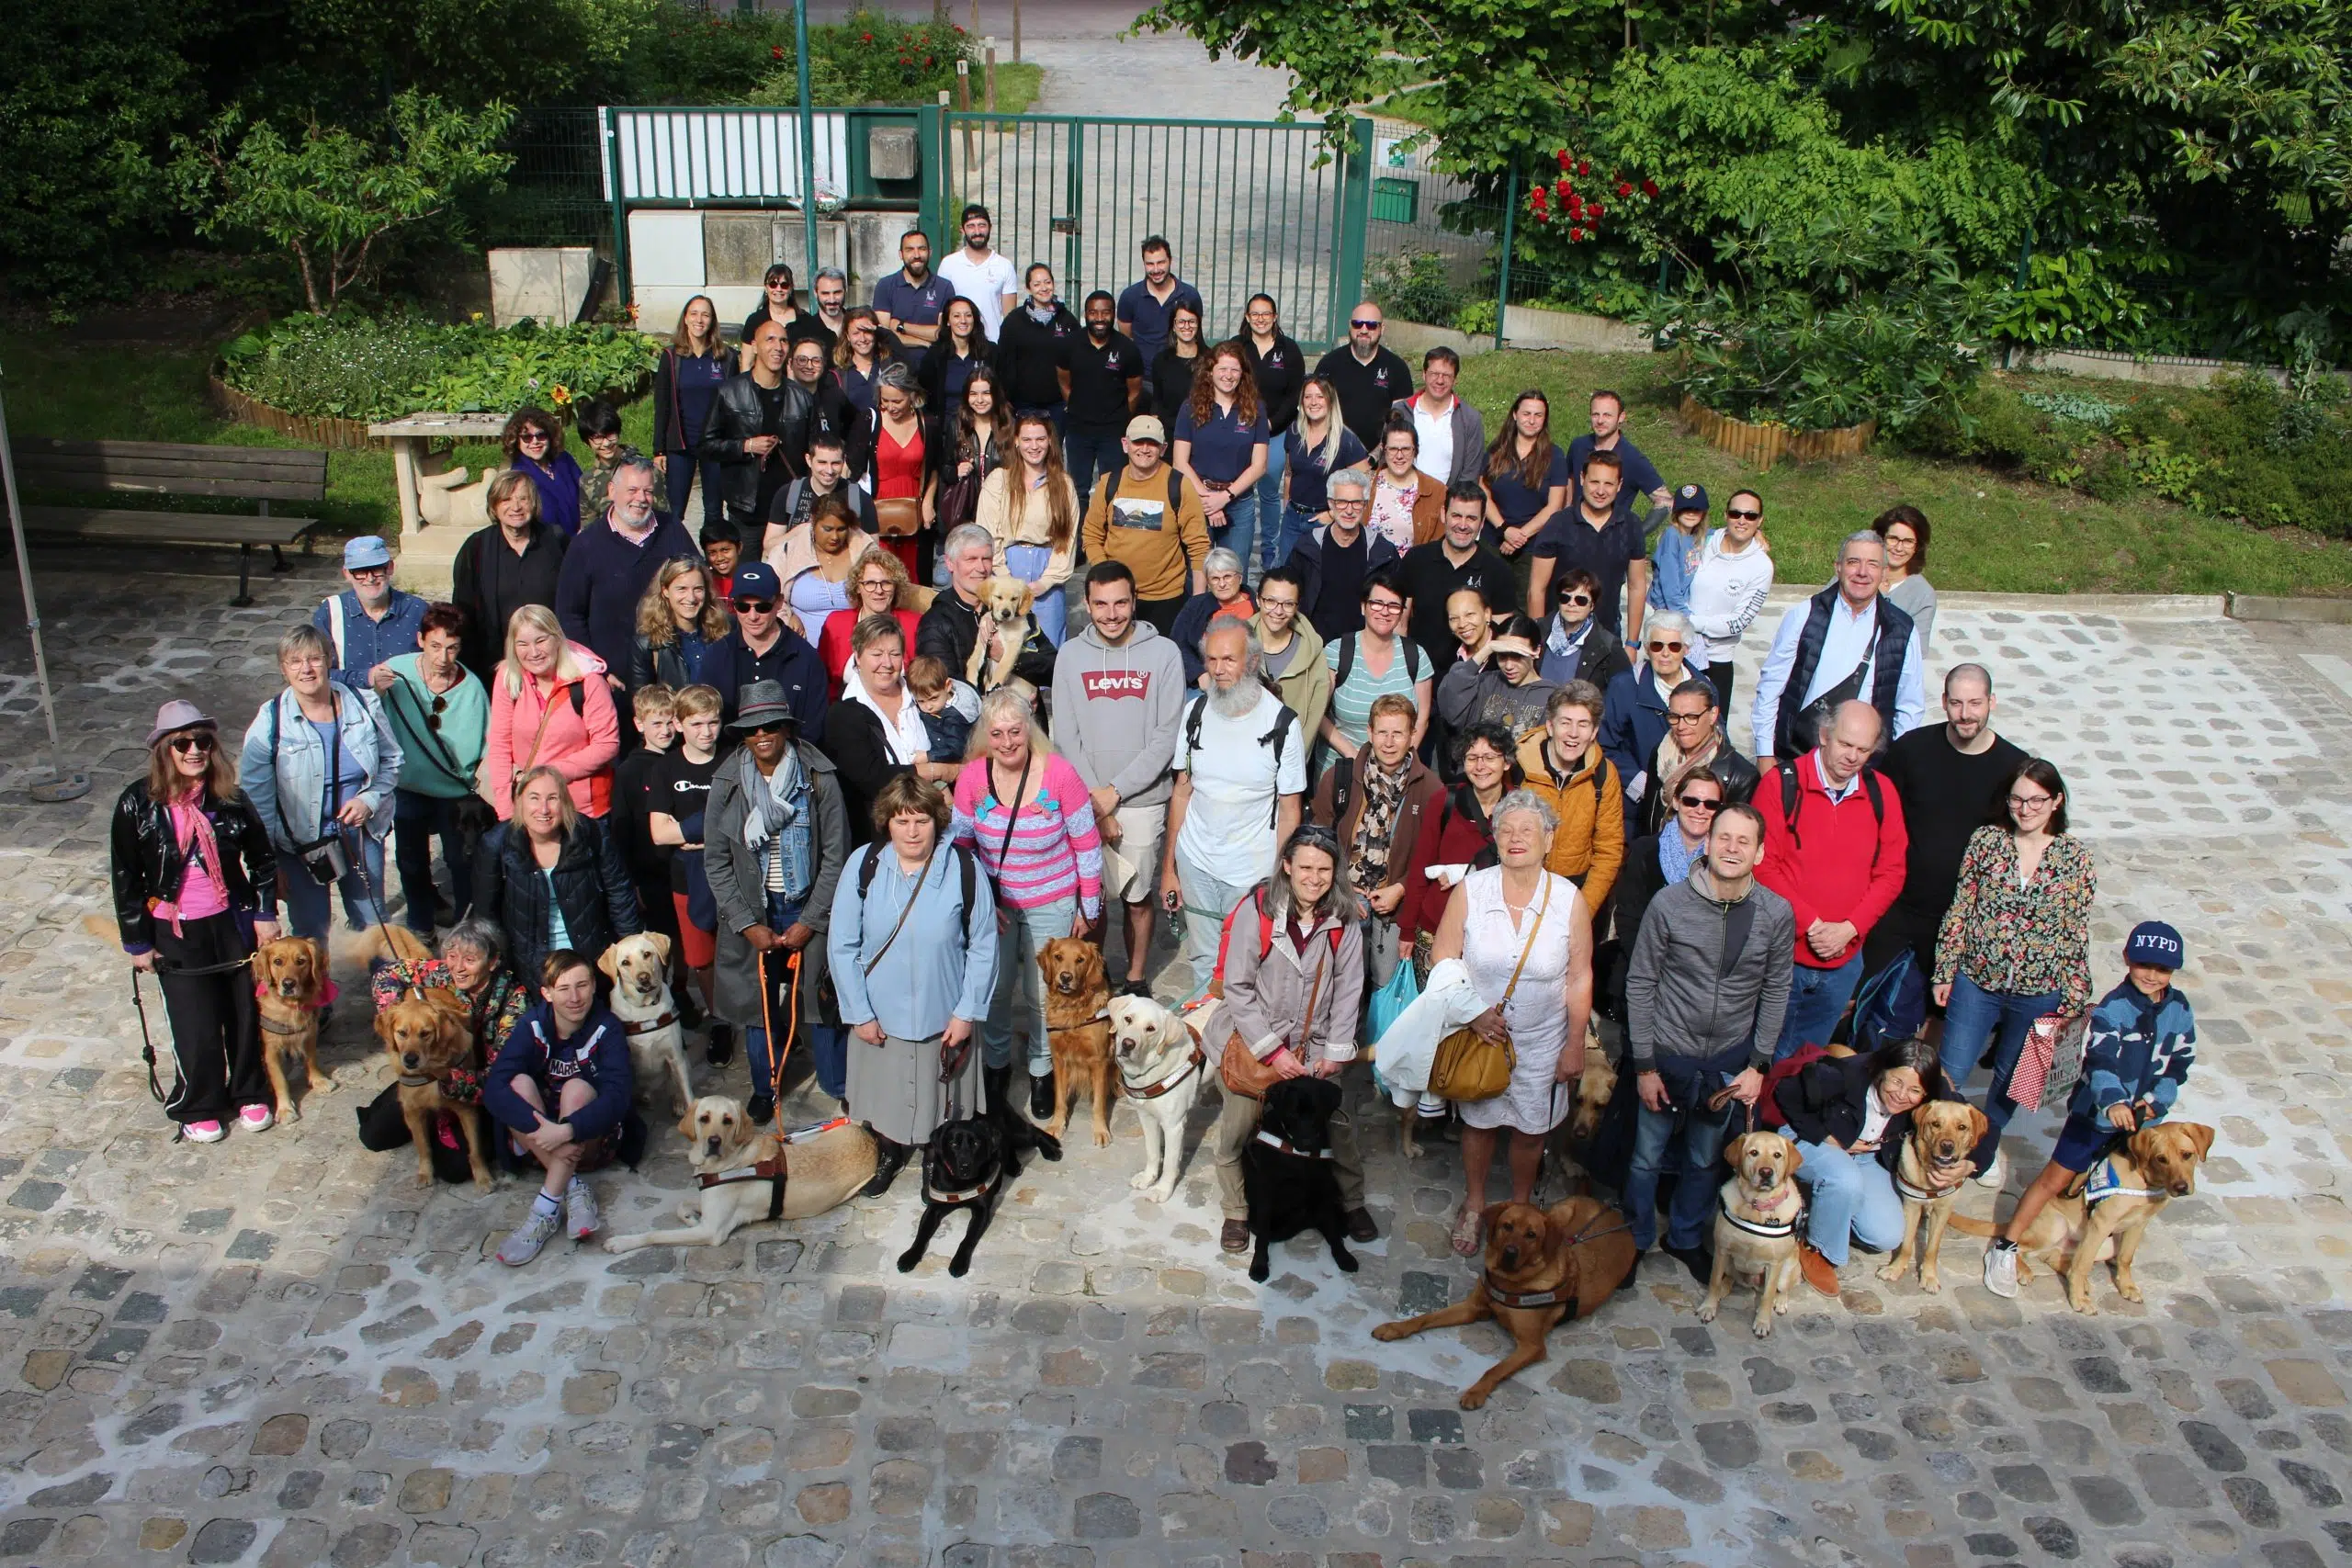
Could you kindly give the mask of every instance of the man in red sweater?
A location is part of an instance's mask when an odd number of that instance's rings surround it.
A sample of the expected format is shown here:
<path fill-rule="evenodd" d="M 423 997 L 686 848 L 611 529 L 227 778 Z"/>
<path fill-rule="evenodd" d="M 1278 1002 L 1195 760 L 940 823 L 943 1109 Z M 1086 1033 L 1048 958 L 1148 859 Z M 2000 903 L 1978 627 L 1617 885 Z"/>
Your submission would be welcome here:
<path fill-rule="evenodd" d="M 1869 703 L 1858 700 L 1843 703 L 1815 750 L 1775 767 L 1762 778 L 1754 798 L 1767 823 L 1758 880 L 1787 899 L 1794 910 L 1797 934 L 1793 981 L 1773 1059 L 1785 1058 L 1804 1043 L 1826 1043 L 1861 976 L 1863 940 L 1899 894 L 1905 877 L 1907 838 L 1897 792 L 1868 769 L 1882 733 L 1883 719 Z"/>

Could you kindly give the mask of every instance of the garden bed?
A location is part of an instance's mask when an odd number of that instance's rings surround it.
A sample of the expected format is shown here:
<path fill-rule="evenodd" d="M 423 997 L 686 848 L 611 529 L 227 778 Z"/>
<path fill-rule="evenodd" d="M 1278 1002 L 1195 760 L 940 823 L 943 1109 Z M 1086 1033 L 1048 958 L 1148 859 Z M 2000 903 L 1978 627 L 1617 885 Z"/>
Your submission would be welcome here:
<path fill-rule="evenodd" d="M 1784 457 L 1804 460 L 1834 460 L 1862 456 L 1878 427 L 1875 420 L 1831 430 L 1797 430 L 1780 423 L 1753 423 L 1722 414 L 1686 396 L 1681 400 L 1679 413 L 1702 439 L 1764 472 Z"/>

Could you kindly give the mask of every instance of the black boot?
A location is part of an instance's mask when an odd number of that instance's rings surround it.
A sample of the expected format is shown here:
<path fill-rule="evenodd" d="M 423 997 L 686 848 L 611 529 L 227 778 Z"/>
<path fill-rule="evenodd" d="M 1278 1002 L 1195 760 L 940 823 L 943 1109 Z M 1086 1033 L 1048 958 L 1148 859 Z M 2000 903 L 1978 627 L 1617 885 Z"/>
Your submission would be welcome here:
<path fill-rule="evenodd" d="M 713 1067 L 723 1067 L 733 1060 L 735 1047 L 733 1026 L 723 1021 L 713 1019 L 709 1023 L 705 1054 L 707 1063 Z"/>
<path fill-rule="evenodd" d="M 874 1175 L 858 1195 L 867 1198 L 878 1198 L 886 1193 L 908 1162 L 912 1151 L 910 1146 L 888 1140 L 877 1134 L 873 1135 L 876 1150 L 876 1168 Z"/>
<path fill-rule="evenodd" d="M 1030 1088 L 1030 1114 L 1032 1119 L 1042 1123 L 1053 1117 L 1056 1101 L 1056 1085 L 1054 1073 L 1049 1069 L 1042 1077 L 1032 1077 Z"/>
<path fill-rule="evenodd" d="M 989 1067 L 984 1065 L 982 1074 L 985 1098 L 989 1111 L 1009 1110 L 1011 1105 L 1010 1091 L 1011 1066 Z"/>

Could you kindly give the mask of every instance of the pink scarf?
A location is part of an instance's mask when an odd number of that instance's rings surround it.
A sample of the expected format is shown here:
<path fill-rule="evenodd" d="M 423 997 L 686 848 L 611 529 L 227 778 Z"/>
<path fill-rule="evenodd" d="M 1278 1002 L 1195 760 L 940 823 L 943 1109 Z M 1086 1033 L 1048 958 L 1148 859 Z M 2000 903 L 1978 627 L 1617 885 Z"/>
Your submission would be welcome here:
<path fill-rule="evenodd" d="M 187 898 L 189 881 L 193 878 L 212 895 L 209 899 L 200 894 L 192 901 L 205 913 L 217 913 L 231 907 L 214 828 L 196 795 L 176 796 L 166 808 L 187 867 L 177 898 L 154 900 L 152 907 L 153 914 L 168 922 L 175 935 L 182 935 L 180 903 Z"/>

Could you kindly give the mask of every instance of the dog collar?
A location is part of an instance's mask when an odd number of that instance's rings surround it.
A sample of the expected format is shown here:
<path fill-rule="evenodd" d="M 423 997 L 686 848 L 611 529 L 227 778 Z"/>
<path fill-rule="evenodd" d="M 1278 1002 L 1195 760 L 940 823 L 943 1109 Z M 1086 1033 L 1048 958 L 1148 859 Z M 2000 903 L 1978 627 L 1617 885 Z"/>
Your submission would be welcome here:
<path fill-rule="evenodd" d="M 1794 1215 L 1785 1221 L 1770 1222 L 1750 1220 L 1736 1213 L 1728 1202 L 1720 1202 L 1719 1207 L 1722 1217 L 1738 1230 L 1761 1237 L 1774 1239 L 1784 1238 L 1793 1235 L 1799 1224 L 1799 1217 Z"/>
<path fill-rule="evenodd" d="M 1529 1309 L 1566 1304 L 1574 1312 L 1574 1295 L 1558 1289 L 1537 1292 L 1518 1292 L 1503 1291 L 1487 1279 L 1484 1287 L 1488 1299 L 1496 1305 L 1514 1309 Z"/>
<path fill-rule="evenodd" d="M 1270 1145 L 1281 1152 L 1297 1156 L 1327 1160 L 1335 1159 L 1335 1154 L 1332 1150 L 1310 1151 L 1298 1148 L 1278 1136 L 1261 1129 L 1255 1134 L 1256 1142 Z"/>
<path fill-rule="evenodd" d="M 957 1206 L 967 1204 L 986 1193 L 992 1183 L 985 1182 L 965 1190 L 955 1192 L 941 1192 L 927 1180 L 922 1184 L 926 1201 L 949 1206 Z"/>
<path fill-rule="evenodd" d="M 413 1075 L 404 1072 L 398 1075 L 398 1083 L 402 1088 L 418 1088 L 435 1084 L 437 1080 L 429 1075 Z"/>
<path fill-rule="evenodd" d="M 301 1022 L 289 1025 L 275 1022 L 266 1014 L 257 1014 L 257 1021 L 262 1031 L 282 1036 L 290 1036 L 307 1032 L 315 1027 L 315 1021 L 307 1016 Z"/>
<path fill-rule="evenodd" d="M 625 1023 L 625 1032 L 631 1037 L 646 1034 L 670 1026 L 677 1022 L 677 1015 L 674 1010 L 666 1010 L 655 1019 Z"/>
<path fill-rule="evenodd" d="M 2084 1197 L 2087 1204 L 2094 1205 L 2109 1199 L 2123 1197 L 2167 1199 L 2171 1194 L 2158 1190 L 2122 1186 L 2111 1158 L 2101 1162 L 2095 1169 L 2085 1190 Z"/>
<path fill-rule="evenodd" d="M 1146 1100 L 1159 1098 L 1170 1092 L 1205 1065 L 1205 1055 L 1196 1043 L 1183 1069 L 1172 1077 L 1150 1087 L 1142 1087 L 1127 1077 L 1123 1069 L 1121 1074 L 1123 1089 L 1127 1098 Z"/>
<path fill-rule="evenodd" d="M 306 1010 L 322 1010 L 338 999 L 339 987 L 330 979 L 322 982 L 317 1000 L 306 1003 L 296 999 L 277 997 L 269 988 L 266 980 L 257 980 L 254 988 L 256 1000 L 276 1000 L 285 1005 L 299 1007 Z"/>

